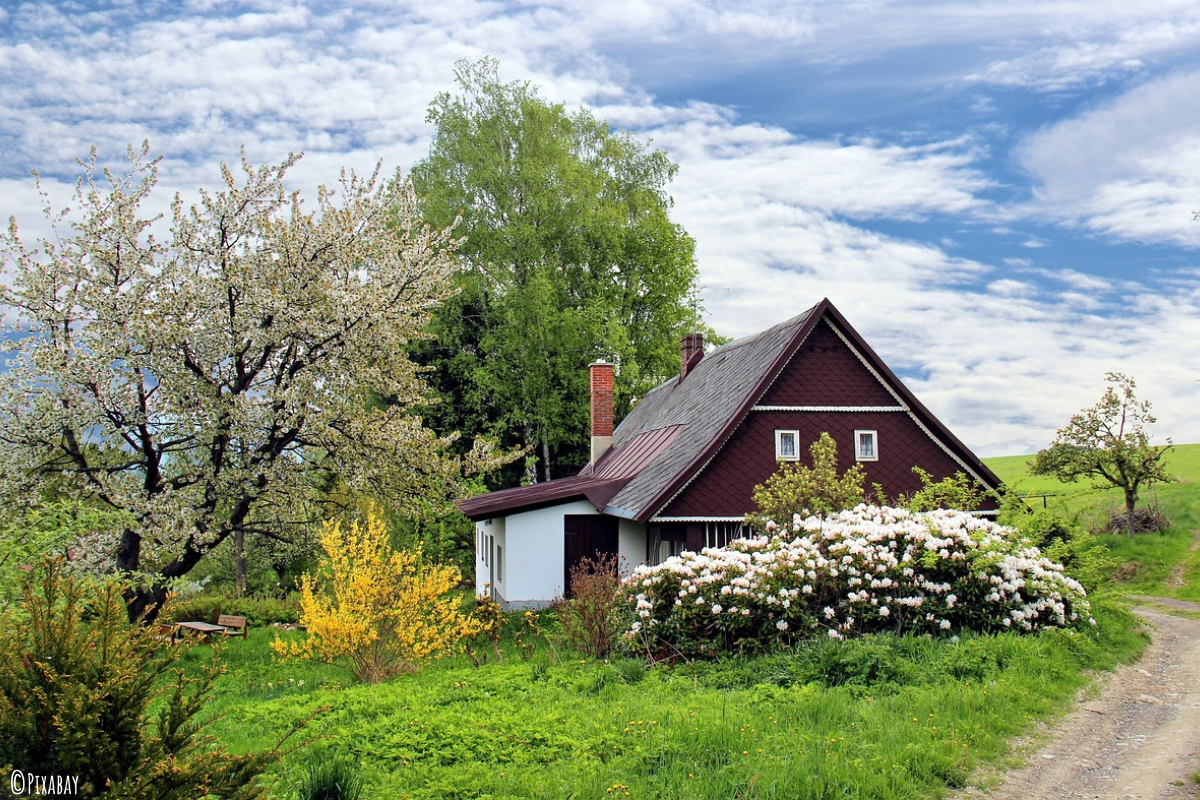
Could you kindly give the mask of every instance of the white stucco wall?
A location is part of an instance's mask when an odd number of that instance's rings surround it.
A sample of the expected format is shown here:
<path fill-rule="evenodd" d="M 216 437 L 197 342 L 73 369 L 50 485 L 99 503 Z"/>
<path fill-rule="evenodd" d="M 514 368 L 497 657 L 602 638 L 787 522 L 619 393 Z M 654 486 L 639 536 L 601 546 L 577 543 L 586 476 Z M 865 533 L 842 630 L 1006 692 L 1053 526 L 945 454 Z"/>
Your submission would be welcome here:
<path fill-rule="evenodd" d="M 501 561 L 507 561 L 507 552 L 506 521 L 504 517 L 491 520 L 479 521 L 476 525 L 475 591 L 478 596 L 491 595 L 493 581 L 498 594 L 502 596 L 507 577 L 502 563 L 499 578 L 495 577 L 491 554 L 498 544 L 501 549 Z"/>
<path fill-rule="evenodd" d="M 623 573 L 628 574 L 636 567 L 645 563 L 647 555 L 646 526 L 629 519 L 620 519 L 618 530 L 618 544 Z"/>
<path fill-rule="evenodd" d="M 493 579 L 496 596 L 508 607 L 542 607 L 564 594 L 564 516 L 572 514 L 592 515 L 598 513 L 586 499 L 515 514 L 487 522 L 476 522 L 477 545 L 476 562 L 476 592 L 486 594 Z M 623 518 L 618 525 L 618 553 L 628 570 L 644 562 L 646 555 L 645 527 Z M 502 554 L 498 564 L 489 562 L 495 545 L 499 546 Z"/>
<path fill-rule="evenodd" d="M 501 595 L 508 604 L 533 607 L 547 605 L 552 600 L 564 594 L 564 516 L 570 514 L 596 514 L 595 507 L 585 500 L 510 515 L 506 521 L 508 546 L 505 550 L 507 562 L 506 567 L 508 580 Z"/>

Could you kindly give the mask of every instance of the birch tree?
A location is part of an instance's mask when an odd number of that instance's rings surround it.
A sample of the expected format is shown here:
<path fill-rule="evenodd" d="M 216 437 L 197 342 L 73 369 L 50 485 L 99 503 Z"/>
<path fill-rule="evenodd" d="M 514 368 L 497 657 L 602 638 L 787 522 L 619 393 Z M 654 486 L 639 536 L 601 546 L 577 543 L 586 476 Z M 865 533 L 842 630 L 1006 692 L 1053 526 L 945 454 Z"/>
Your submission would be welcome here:
<path fill-rule="evenodd" d="M 0 298 L 32 333 L 8 338 L 10 367 L 0 380 L 0 494 L 11 504 L 28 503 L 48 489 L 123 513 L 132 522 L 89 543 L 87 554 L 98 567 L 145 575 L 145 588 L 129 598 L 131 617 L 165 598 L 166 581 L 184 575 L 229 537 L 260 536 L 282 538 L 316 517 L 320 483 L 336 478 L 401 508 L 416 497 L 454 494 L 462 472 L 494 465 L 489 448 L 478 444 L 464 456 L 447 455 L 452 438 L 435 436 L 410 409 L 429 400 L 417 368 L 405 355 L 439 304 L 452 295 L 457 239 L 450 227 L 432 228 L 421 220 L 409 182 L 396 175 L 343 173 L 335 189 L 320 187 L 311 209 L 283 183 L 297 156 L 271 166 L 222 167 L 223 187 L 188 205 L 176 194 L 168 220 L 159 221 L 141 211 L 157 182 L 158 164 L 145 146 L 129 151 L 128 168 L 119 173 L 99 169 L 94 150 L 77 187 L 74 210 L 50 214 L 54 234 L 30 247 L 13 221 L 2 241 L 3 277 Z"/>
<path fill-rule="evenodd" d="M 465 268 L 457 278 L 462 290 L 435 318 L 438 338 L 419 347 L 417 358 L 434 369 L 430 380 L 448 401 L 429 414 L 442 429 L 494 432 L 507 443 L 530 448 L 540 468 L 525 477 L 544 481 L 570 473 L 584 464 L 588 411 L 587 363 L 601 358 L 621 364 L 616 399 L 618 417 L 627 412 L 633 399 L 679 371 L 680 335 L 695 330 L 697 319 L 694 243 L 683 228 L 670 220 L 667 186 L 678 170 L 662 150 L 652 149 L 582 109 L 574 112 L 547 101 L 529 83 L 501 83 L 495 59 L 456 64 L 458 94 L 442 93 L 429 105 L 427 120 L 436 127 L 429 156 L 414 166 L 414 178 L 428 218 L 443 225 L 461 214 Z"/>

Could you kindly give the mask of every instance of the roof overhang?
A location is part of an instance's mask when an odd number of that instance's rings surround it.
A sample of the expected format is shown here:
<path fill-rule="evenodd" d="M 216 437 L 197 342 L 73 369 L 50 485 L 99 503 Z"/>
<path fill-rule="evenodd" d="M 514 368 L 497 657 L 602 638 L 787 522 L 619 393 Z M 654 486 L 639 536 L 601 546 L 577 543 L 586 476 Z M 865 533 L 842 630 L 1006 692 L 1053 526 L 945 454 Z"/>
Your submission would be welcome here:
<path fill-rule="evenodd" d="M 615 479 L 606 479 L 587 476 L 575 476 L 539 484 L 517 487 L 455 501 L 459 509 L 474 522 L 585 499 L 599 511 L 603 511 L 609 502 L 628 482 L 629 478 Z"/>

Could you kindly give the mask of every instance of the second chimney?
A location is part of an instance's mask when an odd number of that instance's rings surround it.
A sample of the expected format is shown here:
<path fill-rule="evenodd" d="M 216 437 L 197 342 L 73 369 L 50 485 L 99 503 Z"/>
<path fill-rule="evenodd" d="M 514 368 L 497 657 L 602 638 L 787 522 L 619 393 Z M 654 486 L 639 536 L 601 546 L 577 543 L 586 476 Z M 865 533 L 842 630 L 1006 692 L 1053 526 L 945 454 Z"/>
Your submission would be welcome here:
<path fill-rule="evenodd" d="M 614 425 L 614 405 L 613 392 L 614 366 L 601 359 L 590 365 L 591 429 L 591 463 L 595 463 L 612 445 Z"/>
<path fill-rule="evenodd" d="M 680 380 L 683 380 L 701 359 L 704 354 L 704 338 L 702 333 L 690 333 L 682 337 L 681 346 L 681 359 Z"/>

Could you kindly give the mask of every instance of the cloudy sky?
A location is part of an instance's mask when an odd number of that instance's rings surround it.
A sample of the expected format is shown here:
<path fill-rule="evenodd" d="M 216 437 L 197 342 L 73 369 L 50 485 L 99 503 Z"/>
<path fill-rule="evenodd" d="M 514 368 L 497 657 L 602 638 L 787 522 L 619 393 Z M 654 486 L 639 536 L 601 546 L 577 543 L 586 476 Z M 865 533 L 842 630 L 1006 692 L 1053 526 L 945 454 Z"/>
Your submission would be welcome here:
<path fill-rule="evenodd" d="M 481 1 L 145 0 L 0 2 L 0 217 L 16 216 L 24 231 L 39 232 L 40 205 L 28 172 L 37 167 L 59 205 L 67 201 L 78 158 L 96 144 L 102 161 L 117 165 L 128 143 L 146 140 L 165 157 L 160 185 L 171 192 L 218 184 L 220 161 L 235 161 L 242 144 L 253 162 L 275 161 L 294 150 L 306 153 L 292 177 L 299 188 L 335 179 L 339 168 L 406 167 L 425 154 L 430 134 L 424 111 L 436 92 L 452 89 L 455 61 L 495 56 L 504 80 L 530 80 L 548 99 L 581 106 L 666 150 L 681 169 L 672 187 L 675 219 L 695 237 L 708 321 L 728 336 L 748 335 L 829 297 L 926 404 L 982 456 L 1021 453 L 1041 448 L 1074 411 L 1099 399 L 1106 370 L 1132 374 L 1158 414 L 1157 436 L 1200 443 L 1200 223 L 1192 220 L 1200 201 L 1200 4 L 1190 0 L 620 0 Z"/>

